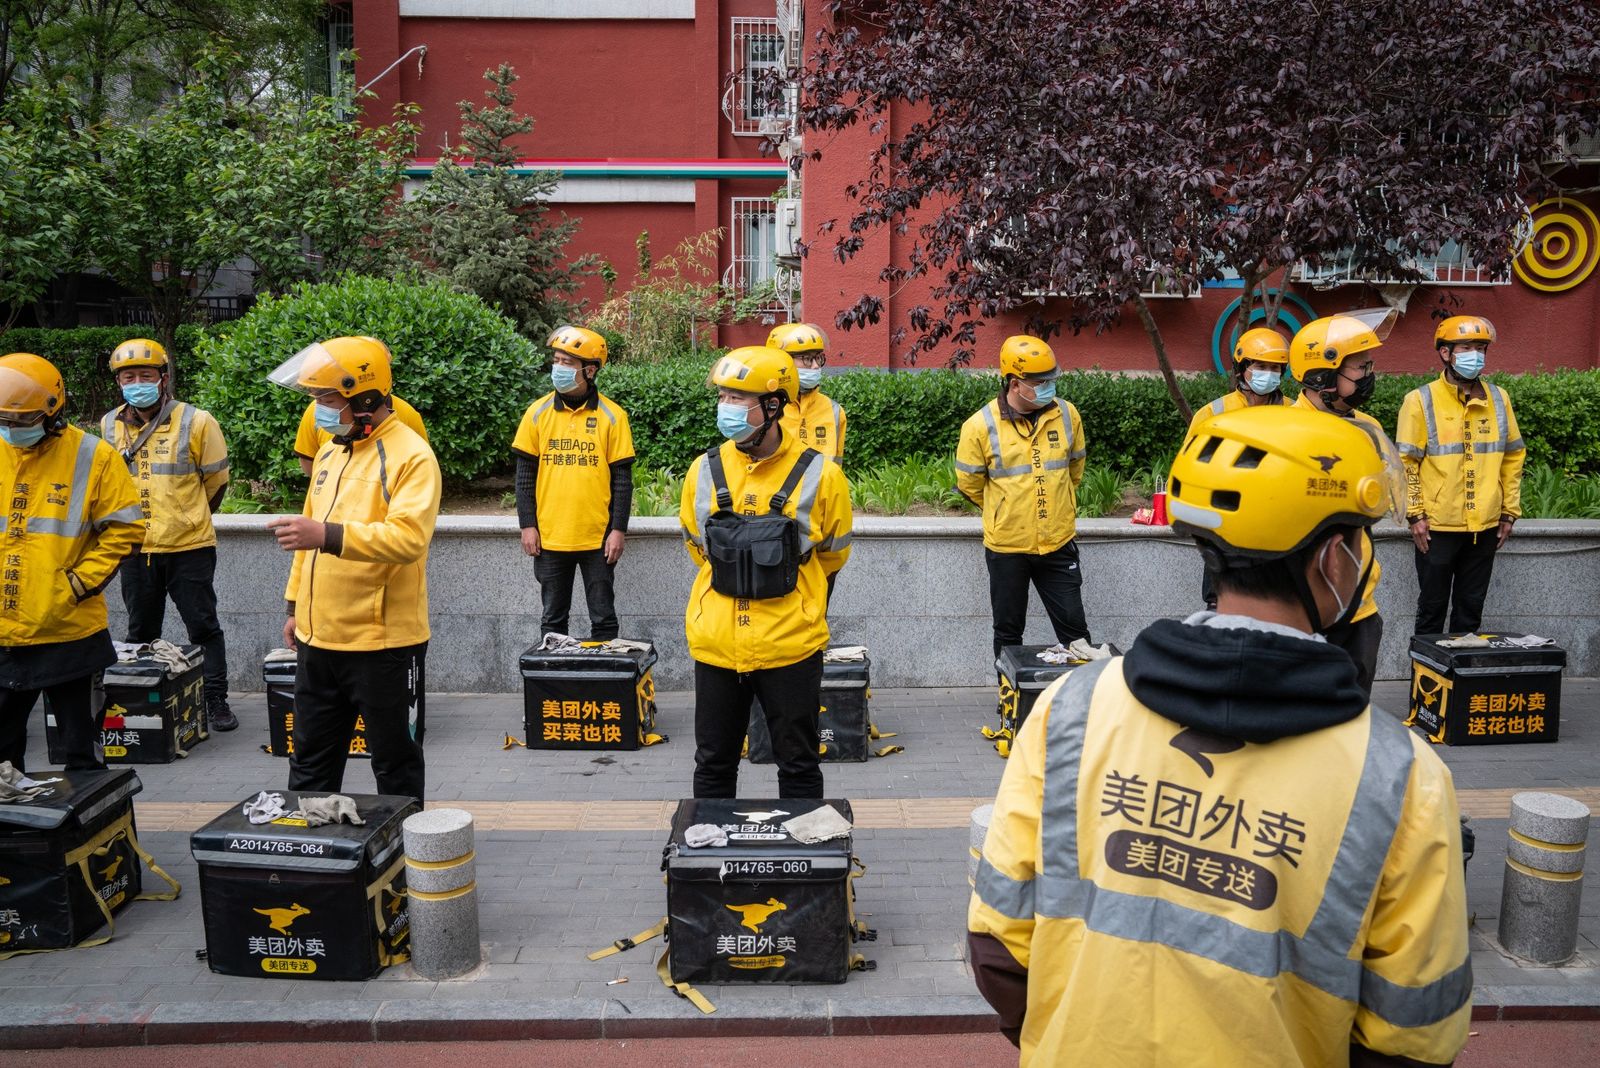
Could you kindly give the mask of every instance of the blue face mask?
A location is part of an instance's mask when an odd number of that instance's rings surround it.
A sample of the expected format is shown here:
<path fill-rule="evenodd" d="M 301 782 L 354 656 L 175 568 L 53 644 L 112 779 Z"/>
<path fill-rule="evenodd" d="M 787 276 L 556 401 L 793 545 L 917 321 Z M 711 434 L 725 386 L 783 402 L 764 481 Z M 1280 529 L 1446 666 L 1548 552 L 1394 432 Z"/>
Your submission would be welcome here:
<path fill-rule="evenodd" d="M 1265 396 L 1269 395 L 1277 390 L 1281 382 L 1281 372 L 1275 371 L 1253 369 L 1246 374 L 1246 381 L 1250 390 L 1258 395 Z"/>
<path fill-rule="evenodd" d="M 161 388 L 159 383 L 139 382 L 122 385 L 121 391 L 127 403 L 138 409 L 143 409 L 152 407 L 160 400 Z"/>
<path fill-rule="evenodd" d="M 551 375 L 553 386 L 559 393 L 570 393 L 578 383 L 579 371 L 575 368 L 558 364 L 552 366 Z"/>
<path fill-rule="evenodd" d="M 1484 370 L 1485 362 L 1485 352 L 1481 350 L 1469 350 L 1455 353 L 1452 361 L 1454 370 L 1457 375 L 1468 380 L 1476 379 Z"/>
<path fill-rule="evenodd" d="M 1034 403 L 1040 407 L 1044 407 L 1056 400 L 1056 383 L 1053 379 L 1044 383 L 1029 383 L 1033 393 Z"/>
<path fill-rule="evenodd" d="M 4 440 L 9 445 L 19 448 L 29 448 L 39 443 L 45 437 L 45 429 L 42 423 L 33 426 L 23 427 L 0 426 L 0 440 Z"/>
<path fill-rule="evenodd" d="M 340 422 L 342 411 L 317 403 L 315 407 L 315 420 L 317 428 L 336 437 L 348 436 L 355 426 L 350 422 Z"/>
<path fill-rule="evenodd" d="M 799 383 L 802 391 L 810 391 L 816 389 L 820 384 L 823 373 L 821 368 L 797 368 L 797 374 Z"/>
<path fill-rule="evenodd" d="M 736 442 L 743 441 L 752 435 L 757 428 L 750 426 L 748 419 L 749 408 L 736 403 L 718 402 L 717 425 L 720 432 L 726 437 Z"/>

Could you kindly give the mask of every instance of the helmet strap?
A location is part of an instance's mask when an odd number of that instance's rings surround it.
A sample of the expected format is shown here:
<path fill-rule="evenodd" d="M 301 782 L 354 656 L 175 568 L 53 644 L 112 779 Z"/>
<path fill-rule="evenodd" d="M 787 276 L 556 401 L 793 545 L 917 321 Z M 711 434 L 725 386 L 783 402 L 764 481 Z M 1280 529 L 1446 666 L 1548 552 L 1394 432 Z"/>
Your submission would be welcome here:
<path fill-rule="evenodd" d="M 763 421 L 759 429 L 749 437 L 736 443 L 736 448 L 747 453 L 760 448 L 769 430 L 781 420 L 782 408 L 781 403 L 776 416 L 768 412 L 767 402 L 775 394 L 767 394 L 759 398 L 758 405 L 763 415 Z"/>

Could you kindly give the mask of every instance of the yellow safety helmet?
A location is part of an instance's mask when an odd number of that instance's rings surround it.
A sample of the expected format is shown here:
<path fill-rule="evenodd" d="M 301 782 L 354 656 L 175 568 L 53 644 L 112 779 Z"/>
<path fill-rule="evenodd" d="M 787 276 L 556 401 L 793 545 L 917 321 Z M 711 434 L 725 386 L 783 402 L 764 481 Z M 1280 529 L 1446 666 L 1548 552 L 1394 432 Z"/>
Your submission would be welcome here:
<path fill-rule="evenodd" d="M 115 347 L 109 359 L 110 369 L 113 375 L 125 369 L 150 367 L 159 369 L 165 372 L 170 366 L 169 359 L 165 349 L 158 341 L 142 338 L 135 338 L 123 342 Z"/>
<path fill-rule="evenodd" d="M 790 323 L 777 326 L 770 333 L 766 341 L 766 347 L 779 349 L 794 355 L 813 352 L 825 352 L 828 346 L 828 339 L 820 327 L 807 323 Z"/>
<path fill-rule="evenodd" d="M 1477 316 L 1453 316 L 1442 321 L 1435 331 L 1435 347 L 1457 343 L 1480 341 L 1486 345 L 1496 340 L 1496 332 L 1491 322 L 1485 318 Z"/>
<path fill-rule="evenodd" d="M 586 328 L 570 325 L 562 325 L 552 332 L 547 339 L 547 346 L 566 353 L 584 361 L 597 363 L 603 367 L 608 359 L 608 347 L 605 338 L 597 332 Z"/>
<path fill-rule="evenodd" d="M 731 350 L 714 364 L 707 381 L 710 386 L 763 396 L 777 394 L 783 396 L 787 403 L 794 403 L 798 395 L 798 377 L 793 359 L 787 351 L 770 346 L 746 346 Z"/>
<path fill-rule="evenodd" d="M 1299 330 L 1290 344 L 1289 367 L 1294 378 L 1304 384 L 1308 384 L 1307 376 L 1320 371 L 1337 371 L 1346 359 L 1358 353 L 1378 348 L 1389 335 L 1397 318 L 1397 312 L 1391 308 L 1372 308 L 1352 311 L 1315 319 Z"/>
<path fill-rule="evenodd" d="M 1289 362 L 1289 344 L 1278 331 L 1267 327 L 1256 327 L 1246 331 L 1239 337 L 1234 349 L 1233 357 L 1236 365 L 1248 361 L 1285 365 Z"/>
<path fill-rule="evenodd" d="M 1215 546 L 1225 560 L 1249 564 L 1289 555 L 1311 544 L 1322 533 L 1334 525 L 1369 526 L 1384 514 L 1395 514 L 1405 503 L 1404 473 L 1396 450 L 1357 422 L 1298 406 L 1256 406 L 1219 414 L 1204 422 L 1185 441 L 1170 469 L 1167 502 L 1174 529 Z"/>
<path fill-rule="evenodd" d="M 1054 377 L 1060 372 L 1052 348 L 1041 339 L 1027 335 L 1014 335 L 1007 338 L 1002 344 L 999 355 L 999 364 L 1002 375 L 1036 379 L 1043 376 Z"/>
<path fill-rule="evenodd" d="M 361 403 L 354 406 L 359 411 L 370 411 L 392 393 L 392 369 L 389 349 L 381 340 L 366 336 L 347 336 L 334 338 L 308 345 L 276 368 L 268 377 L 272 383 L 315 396 L 334 391 L 353 400 L 360 398 Z"/>
<path fill-rule="evenodd" d="M 10 419 L 29 419 L 40 414 L 48 419 L 62 412 L 65 401 L 64 381 L 58 370 L 47 360 L 33 353 L 17 352 L 0 357 L 0 414 Z"/>

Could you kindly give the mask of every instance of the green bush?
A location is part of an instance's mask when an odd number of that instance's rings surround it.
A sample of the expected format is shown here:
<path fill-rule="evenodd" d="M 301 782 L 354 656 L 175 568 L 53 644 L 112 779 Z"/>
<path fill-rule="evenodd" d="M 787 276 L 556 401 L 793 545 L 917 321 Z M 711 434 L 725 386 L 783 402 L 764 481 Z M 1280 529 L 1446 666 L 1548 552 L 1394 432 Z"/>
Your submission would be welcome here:
<path fill-rule="evenodd" d="M 361 277 L 325 284 L 301 284 L 281 299 L 264 298 L 243 318 L 207 336 L 196 349 L 206 368 L 198 377 L 194 400 L 218 418 L 228 439 L 235 477 L 282 483 L 303 481 L 292 445 L 307 397 L 269 384 L 265 378 L 273 368 L 307 344 L 333 336 L 368 334 L 386 341 L 394 355 L 395 392 L 414 405 L 423 416 L 445 477 L 459 482 L 505 466 L 516 425 L 537 388 L 536 347 L 517 333 L 514 325 L 475 297 L 436 287 Z"/>
<path fill-rule="evenodd" d="M 108 357 L 117 344 L 133 338 L 155 336 L 152 326 L 134 327 L 87 327 L 71 329 L 13 329 L 0 336 L 0 352 L 31 352 L 50 360 L 62 374 L 68 392 L 68 417 L 75 422 L 94 426 L 103 414 L 122 400 L 108 369 Z M 192 356 L 197 343 L 206 333 L 206 328 L 192 325 L 178 327 L 174 348 L 169 354 L 175 363 L 181 393 L 197 366 Z"/>

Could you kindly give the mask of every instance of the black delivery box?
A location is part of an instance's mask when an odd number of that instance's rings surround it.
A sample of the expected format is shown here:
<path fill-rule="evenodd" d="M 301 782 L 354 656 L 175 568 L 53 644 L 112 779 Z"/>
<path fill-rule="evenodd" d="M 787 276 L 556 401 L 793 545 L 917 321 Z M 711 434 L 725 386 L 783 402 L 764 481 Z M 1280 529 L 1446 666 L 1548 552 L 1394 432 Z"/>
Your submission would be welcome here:
<path fill-rule="evenodd" d="M 870 684 L 870 659 L 858 661 L 833 663 L 824 661 L 819 722 L 819 742 L 822 762 L 862 762 L 870 757 L 871 726 L 869 712 Z M 747 735 L 748 742 L 747 757 L 753 763 L 767 764 L 775 762 L 763 708 L 758 699 L 752 705 Z"/>
<path fill-rule="evenodd" d="M 266 653 L 263 664 L 263 676 L 267 694 L 269 742 L 264 751 L 277 756 L 287 756 L 292 754 L 297 656 L 294 650 L 279 648 Z M 425 736 L 426 695 L 421 666 L 413 659 L 411 670 L 413 674 L 410 683 L 414 700 L 410 715 L 410 730 L 413 738 L 420 744 Z M 352 757 L 371 758 L 364 719 L 358 715 L 347 754 Z"/>
<path fill-rule="evenodd" d="M 1457 635 L 1418 635 L 1411 639 L 1412 687 L 1407 725 L 1421 728 L 1431 741 L 1459 745 L 1553 742 L 1558 741 L 1561 683 L 1567 653 L 1553 644 L 1528 648 L 1511 641 L 1520 634 L 1481 635 L 1490 642 L 1487 648 L 1443 648 L 1437 643 Z"/>
<path fill-rule="evenodd" d="M 103 682 L 105 702 L 100 740 L 106 761 L 132 763 L 169 763 L 186 755 L 194 746 L 208 738 L 203 695 L 203 651 L 198 645 L 183 645 L 182 649 L 191 666 L 175 673 L 151 656 L 118 663 L 104 669 Z M 46 698 L 47 747 L 50 761 L 60 763 L 66 756 L 60 752 L 54 714 Z"/>
<path fill-rule="evenodd" d="M 850 879 L 852 860 L 851 836 L 808 845 L 796 841 L 780 824 L 829 804 L 848 821 L 853 813 L 847 800 L 780 800 L 691 799 L 680 801 L 662 863 L 667 874 L 669 961 L 673 981 L 691 983 L 843 983 L 853 966 L 851 945 L 857 936 L 876 937 L 853 921 Z M 727 846 L 692 848 L 685 843 L 684 830 L 695 824 L 715 824 L 728 831 Z"/>
<path fill-rule="evenodd" d="M 531 648 L 520 654 L 519 667 L 524 683 L 526 745 L 529 749 L 638 750 L 653 732 L 656 707 L 652 669 L 657 659 L 654 649 L 610 649 L 599 643 L 586 643 L 582 650 L 546 651 Z"/>
<path fill-rule="evenodd" d="M 129 837 L 134 834 L 132 797 L 142 786 L 133 769 L 33 772 L 31 777 L 41 782 L 51 779 L 50 792 L 25 804 L 0 804 L 0 953 L 69 947 L 81 943 L 105 925 L 106 917 L 96 898 L 115 914 L 142 891 L 142 868 Z"/>
<path fill-rule="evenodd" d="M 304 821 L 286 816 L 265 824 L 250 824 L 240 801 L 191 836 L 191 851 L 199 867 L 208 963 L 212 971 L 228 975 L 357 980 L 370 979 L 388 964 L 406 959 L 409 937 L 402 830 L 403 820 L 422 809 L 420 803 L 411 797 L 350 794 L 365 825 L 335 824 L 309 828 Z M 284 805 L 290 812 L 298 807 L 300 794 L 283 791 Z"/>

